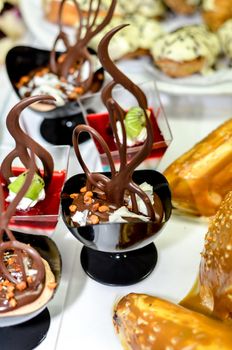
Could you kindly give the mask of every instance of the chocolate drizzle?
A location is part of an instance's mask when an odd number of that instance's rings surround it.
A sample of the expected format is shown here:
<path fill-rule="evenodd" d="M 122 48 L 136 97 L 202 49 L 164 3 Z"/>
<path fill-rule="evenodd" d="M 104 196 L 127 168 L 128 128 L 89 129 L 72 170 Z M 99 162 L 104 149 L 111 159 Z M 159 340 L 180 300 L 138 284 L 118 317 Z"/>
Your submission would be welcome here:
<path fill-rule="evenodd" d="M 6 209 L 4 207 L 4 197 L 2 185 L 0 185 L 0 256 L 0 284 L 2 288 L 0 290 L 0 314 L 27 304 L 37 299 L 43 290 L 45 275 L 45 268 L 42 259 L 35 249 L 27 245 L 16 240 L 13 234 L 8 227 L 9 222 L 16 209 L 16 207 L 27 191 L 33 179 L 35 171 L 35 162 L 32 156 L 30 163 L 30 167 L 25 182 L 14 199 Z M 31 269 L 35 270 L 36 274 L 28 281 L 27 274 L 28 262 Z M 13 292 L 12 296 L 9 296 L 9 288 L 11 288 L 11 293 Z M 17 286 L 22 286 L 22 282 L 24 285 L 22 289 Z"/>
<path fill-rule="evenodd" d="M 26 168 L 28 169 L 31 160 L 30 151 L 37 156 L 41 161 L 43 165 L 44 169 L 44 173 L 43 177 L 46 185 L 48 185 L 51 180 L 53 172 L 53 160 L 51 156 L 48 151 L 47 151 L 22 130 L 19 121 L 20 115 L 23 110 L 30 105 L 36 102 L 49 100 L 54 100 L 54 97 L 49 96 L 40 95 L 42 96 L 33 96 L 22 100 L 12 108 L 7 117 L 6 121 L 7 127 L 10 133 L 15 141 L 15 147 L 6 157 L 3 161 L 0 169 L 3 176 L 5 180 L 9 183 L 9 178 L 13 175 L 12 170 L 12 166 L 14 159 L 18 157 Z M 38 168 L 36 168 L 36 172 L 39 172 Z"/>
<path fill-rule="evenodd" d="M 138 207 L 136 199 L 136 194 L 140 197 L 146 206 L 148 215 L 152 221 L 160 223 L 163 217 L 163 209 L 159 197 L 154 195 L 154 204 L 152 204 L 148 196 L 132 179 L 133 173 L 137 166 L 143 162 L 150 153 L 153 145 L 153 132 L 151 122 L 147 114 L 148 105 L 146 97 L 142 90 L 124 75 L 114 64 L 110 58 L 108 52 L 108 46 L 111 39 L 119 30 L 125 27 L 125 25 L 121 25 L 108 32 L 101 41 L 98 48 L 98 56 L 105 70 L 111 75 L 113 79 L 102 91 L 102 99 L 108 110 L 111 125 L 114 135 L 120 158 L 120 167 L 117 173 L 110 151 L 107 144 L 98 132 L 89 126 L 83 125 L 78 125 L 74 131 L 73 138 L 73 144 L 78 159 L 87 177 L 87 189 L 90 190 L 92 186 L 96 187 L 105 193 L 108 201 L 113 204 L 118 208 L 124 205 L 125 192 L 127 191 L 131 198 L 133 212 L 138 213 Z M 124 124 L 124 118 L 127 112 L 112 98 L 112 91 L 117 84 L 120 84 L 136 98 L 139 106 L 143 109 L 146 121 L 147 138 L 136 155 L 132 158 L 130 162 L 127 162 L 127 149 L 126 132 Z M 78 139 L 81 132 L 87 132 L 93 136 L 101 145 L 107 155 L 111 171 L 111 178 L 108 178 L 105 174 L 91 173 L 82 158 L 78 143 Z M 122 142 L 120 142 L 116 125 L 117 120 L 120 122 L 122 131 Z"/>
<path fill-rule="evenodd" d="M 77 66 L 79 73 L 75 84 L 82 87 L 86 92 L 90 87 L 94 77 L 92 60 L 87 48 L 89 41 L 103 29 L 110 21 L 113 15 L 116 4 L 116 0 L 112 0 L 111 4 L 106 15 L 100 24 L 96 23 L 100 13 L 101 0 L 97 0 L 97 5 L 95 9 L 93 7 L 93 0 L 89 0 L 89 6 L 86 19 L 86 24 L 83 23 L 83 12 L 80 8 L 76 0 L 73 0 L 79 16 L 79 26 L 76 35 L 76 41 L 74 45 L 70 44 L 67 34 L 63 31 L 62 24 L 62 16 L 65 0 L 62 0 L 59 11 L 59 33 L 54 43 L 50 56 L 50 70 L 60 77 L 67 78 L 70 68 Z M 58 41 L 62 41 L 66 49 L 66 51 L 61 58 L 56 58 L 56 48 Z M 89 69 L 89 75 L 86 79 L 82 81 L 82 70 L 84 63 L 88 63 Z"/>

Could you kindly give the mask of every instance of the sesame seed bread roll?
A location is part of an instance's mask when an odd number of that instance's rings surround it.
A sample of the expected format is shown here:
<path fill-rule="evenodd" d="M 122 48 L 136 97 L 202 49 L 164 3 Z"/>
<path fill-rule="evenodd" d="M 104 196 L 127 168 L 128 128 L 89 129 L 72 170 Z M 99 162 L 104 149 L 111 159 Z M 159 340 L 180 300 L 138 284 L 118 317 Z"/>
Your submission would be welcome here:
<path fill-rule="evenodd" d="M 232 338 L 231 327 L 220 322 L 209 318 L 196 312 L 188 310 L 178 305 L 172 303 L 149 295 L 131 293 L 121 299 L 115 307 L 114 314 L 114 325 L 123 346 L 125 350 L 231 350 Z"/>
<path fill-rule="evenodd" d="M 224 320 L 231 319 L 232 313 L 232 191 L 230 191 L 222 202 L 220 207 L 214 218 L 212 220 L 209 226 L 208 232 L 205 238 L 205 244 L 200 266 L 200 294 L 202 303 L 211 313 Z"/>
<path fill-rule="evenodd" d="M 200 4 L 200 0 L 164 0 L 164 3 L 173 11 L 178 14 L 184 14 L 188 15 L 194 13 L 197 9 L 198 5 Z"/>
<path fill-rule="evenodd" d="M 166 74 L 171 77 L 184 77 L 196 73 L 207 74 L 212 71 L 212 67 L 215 63 L 220 51 L 220 46 L 218 38 L 214 33 L 209 32 L 205 26 L 201 25 L 194 25 L 180 28 L 157 39 L 154 43 L 151 51 L 155 64 Z"/>
<path fill-rule="evenodd" d="M 231 18 L 232 18 L 232 0 L 203 0 L 202 5 L 202 16 L 204 21 L 207 25 L 212 31 L 217 31 L 221 26 L 224 22 Z"/>
<path fill-rule="evenodd" d="M 170 186 L 172 194 L 172 203 L 175 208 L 195 215 L 204 216 L 212 216 L 216 213 L 224 197 L 232 188 L 232 117 L 228 121 L 221 125 L 193 147 L 173 162 L 164 172 Z"/>

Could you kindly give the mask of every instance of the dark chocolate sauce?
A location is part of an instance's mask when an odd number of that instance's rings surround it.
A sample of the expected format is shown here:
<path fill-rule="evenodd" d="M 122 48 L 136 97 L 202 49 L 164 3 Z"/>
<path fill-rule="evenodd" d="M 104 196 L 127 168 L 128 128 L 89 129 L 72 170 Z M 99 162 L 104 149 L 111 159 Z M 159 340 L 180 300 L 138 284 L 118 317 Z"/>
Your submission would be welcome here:
<path fill-rule="evenodd" d="M 70 44 L 67 34 L 62 30 L 62 14 L 64 7 L 65 0 L 62 0 L 59 11 L 59 33 L 55 41 L 50 57 L 50 70 L 60 77 L 67 78 L 71 68 L 77 66 L 79 73 L 75 84 L 82 87 L 85 93 L 92 85 L 94 75 L 93 72 L 93 65 L 91 56 L 88 51 L 87 46 L 90 40 L 96 35 L 105 27 L 107 26 L 113 16 L 114 11 L 116 4 L 116 0 L 112 0 L 111 4 L 106 15 L 99 25 L 96 23 L 99 18 L 100 7 L 101 5 L 101 0 L 98 0 L 96 8 L 94 9 L 92 0 L 89 1 L 89 7 L 87 13 L 86 24 L 83 23 L 83 12 L 80 8 L 76 0 L 73 1 L 78 13 L 79 21 L 79 26 L 76 35 L 76 41 L 74 45 Z M 63 41 L 66 50 L 60 59 L 56 57 L 56 46 L 59 41 Z M 83 81 L 81 76 L 83 65 L 88 62 L 89 69 L 89 73 L 87 78 Z"/>
<path fill-rule="evenodd" d="M 6 121 L 7 127 L 10 133 L 15 141 L 15 147 L 6 157 L 2 162 L 0 170 L 5 180 L 9 183 L 9 179 L 13 174 L 12 170 L 12 166 L 14 159 L 18 157 L 26 168 L 28 170 L 31 159 L 30 152 L 37 156 L 41 161 L 43 165 L 44 169 L 44 174 L 43 176 L 46 186 L 49 184 L 52 178 L 53 170 L 54 166 L 52 158 L 48 151 L 47 151 L 22 130 L 19 121 L 21 112 L 27 107 L 32 104 L 37 102 L 44 101 L 50 101 L 55 99 L 49 96 L 40 95 L 42 96 L 32 96 L 28 98 L 23 99 L 12 108 L 7 117 Z M 35 170 L 38 172 L 38 169 Z"/>

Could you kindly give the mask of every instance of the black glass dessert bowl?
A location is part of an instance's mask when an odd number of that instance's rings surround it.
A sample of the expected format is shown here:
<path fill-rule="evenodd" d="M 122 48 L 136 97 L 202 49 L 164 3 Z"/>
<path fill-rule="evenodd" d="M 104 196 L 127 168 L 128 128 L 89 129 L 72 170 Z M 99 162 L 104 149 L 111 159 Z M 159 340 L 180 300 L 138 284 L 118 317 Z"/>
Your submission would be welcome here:
<path fill-rule="evenodd" d="M 50 315 L 46 304 L 37 309 L 22 315 L 5 317 L 0 317 L 0 326 L 1 350 L 15 349 L 20 350 L 31 350 L 38 346 L 45 338 L 50 326 Z M 49 238 L 45 236 L 39 236 L 14 232 L 14 235 L 17 240 L 23 243 L 28 244 L 37 250 L 41 257 L 48 262 L 57 284 L 56 289 L 58 288 L 61 278 L 62 263 L 59 251 L 55 243 Z"/>
<path fill-rule="evenodd" d="M 31 108 L 36 112 L 40 114 L 43 119 L 40 127 L 40 131 L 45 140 L 54 145 L 72 145 L 72 133 L 76 125 L 85 123 L 78 101 L 76 100 L 65 103 L 65 105 L 57 107 L 54 105 L 37 104 Z M 14 90 L 19 99 L 23 99 L 19 92 L 18 83 L 23 76 L 28 76 L 29 73 L 37 69 L 48 66 L 50 57 L 50 51 L 26 46 L 16 46 L 9 51 L 6 57 L 6 68 L 9 79 Z M 90 93 L 93 93 L 99 91 L 104 81 L 104 72 L 103 68 L 99 68 L 94 74 L 93 80 Z M 86 141 L 89 137 L 88 133 L 83 133 L 80 137 L 80 142 Z M 96 55 L 95 50 L 89 49 L 90 55 Z M 56 55 L 59 57 L 62 53 L 57 51 Z"/>
<path fill-rule="evenodd" d="M 20 242 L 27 244 L 33 247 L 40 255 L 43 259 L 47 261 L 54 276 L 56 281 L 56 290 L 59 285 L 61 277 L 62 264 L 61 257 L 60 253 L 54 241 L 48 237 L 30 234 L 26 234 L 19 232 L 13 231 L 14 235 L 16 239 Z M 41 307 L 25 314 L 20 314 L 16 316 L 13 315 L 8 317 L 6 316 L 0 318 L 0 332 L 2 327 L 6 327 L 21 324 L 35 317 L 45 309 L 46 305 L 41 305 Z"/>
<path fill-rule="evenodd" d="M 171 215 L 171 195 L 168 183 L 165 177 L 157 171 L 149 170 L 139 170 L 134 172 L 133 179 L 136 184 L 148 183 L 153 187 L 153 191 L 158 195 L 162 202 L 164 213 L 164 217 L 161 223 L 135 221 L 126 223 L 109 223 L 76 227 L 71 220 L 69 207 L 72 202 L 70 194 L 75 193 L 79 193 L 81 188 L 86 185 L 86 174 L 81 174 L 75 175 L 66 181 L 63 189 L 61 201 L 63 219 L 70 232 L 80 241 L 84 244 L 81 253 L 81 263 L 84 270 L 90 277 L 101 283 L 111 285 L 128 285 L 136 283 L 147 277 L 153 270 L 157 261 L 157 251 L 153 241 L 156 235 L 161 232 Z M 111 173 L 102 173 L 108 177 Z"/>

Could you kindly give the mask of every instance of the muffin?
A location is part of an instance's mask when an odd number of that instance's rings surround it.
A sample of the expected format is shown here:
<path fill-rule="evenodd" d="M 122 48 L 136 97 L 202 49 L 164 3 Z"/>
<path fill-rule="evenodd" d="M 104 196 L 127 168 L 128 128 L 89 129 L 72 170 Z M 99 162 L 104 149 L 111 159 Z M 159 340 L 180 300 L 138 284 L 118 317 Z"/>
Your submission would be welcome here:
<path fill-rule="evenodd" d="M 150 50 L 155 40 L 164 34 L 164 32 L 159 22 L 154 19 L 149 19 L 144 17 L 139 14 L 134 15 L 125 17 L 123 21 L 129 25 L 125 30 L 120 31 L 116 37 L 112 38 L 109 49 L 112 59 L 116 60 L 124 58 L 129 58 L 136 57 L 144 55 L 150 55 Z M 96 50 L 101 39 L 108 31 L 122 23 L 122 21 L 120 18 L 114 17 L 108 26 L 98 35 L 94 37 L 90 44 L 91 47 Z"/>
<path fill-rule="evenodd" d="M 138 0 L 131 2 L 133 1 L 118 0 L 114 16 L 123 20 L 126 16 L 131 15 L 138 13 L 142 16 L 150 18 L 162 18 L 165 13 L 165 7 L 161 0 L 146 0 L 142 2 Z M 61 0 L 42 0 L 42 4 L 45 16 L 48 20 L 54 23 L 58 23 L 58 16 Z M 79 17 L 75 7 L 73 1 L 66 0 L 64 7 L 64 11 L 62 17 L 62 23 L 70 26 L 74 25 L 78 25 L 79 21 Z M 101 7 L 100 16 L 104 17 L 110 4 L 111 0 L 103 0 L 101 3 Z M 77 2 L 80 7 L 84 12 L 86 15 L 88 11 L 89 2 L 90 1 L 82 0 Z M 92 2 L 96 8 L 98 2 L 96 0 Z"/>
<path fill-rule="evenodd" d="M 189 15 L 195 12 L 199 5 L 201 1 L 202 0 L 164 0 L 164 3 L 173 11 L 178 14 L 182 14 Z"/>
<path fill-rule="evenodd" d="M 224 22 L 231 18 L 232 18 L 232 0 L 203 0 L 202 5 L 202 16 L 205 23 L 209 28 L 209 29 L 213 31 L 217 31 L 221 26 Z"/>
<path fill-rule="evenodd" d="M 232 19 L 226 21 L 219 29 L 217 33 L 218 33 L 219 38 L 222 49 L 223 52 L 225 56 L 231 60 L 232 58 Z"/>
<path fill-rule="evenodd" d="M 188 76 L 196 73 L 207 74 L 212 71 L 212 68 L 215 63 L 220 52 L 220 46 L 218 38 L 216 35 L 208 31 L 204 25 L 194 25 L 192 26 L 188 26 L 178 29 L 175 31 L 167 34 L 156 40 L 153 45 L 151 52 L 155 63 L 159 69 L 169 76 L 175 78 Z"/>

